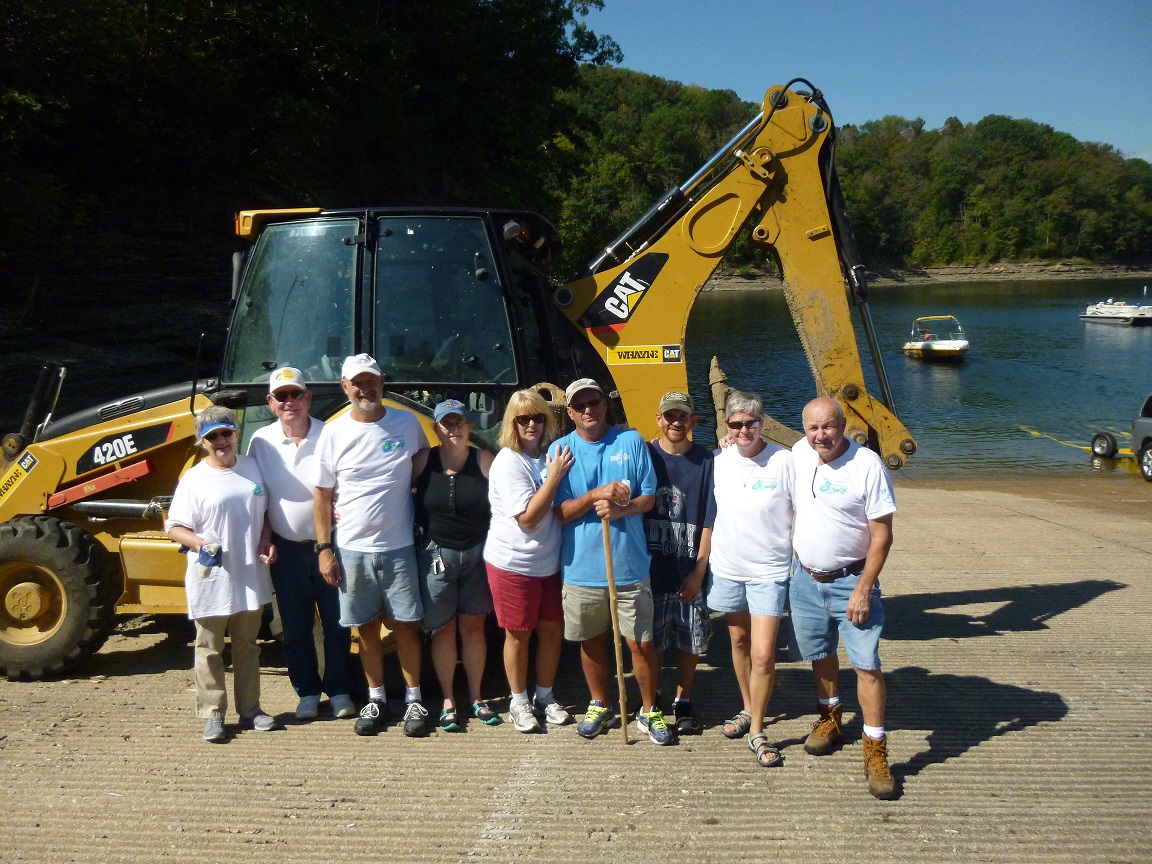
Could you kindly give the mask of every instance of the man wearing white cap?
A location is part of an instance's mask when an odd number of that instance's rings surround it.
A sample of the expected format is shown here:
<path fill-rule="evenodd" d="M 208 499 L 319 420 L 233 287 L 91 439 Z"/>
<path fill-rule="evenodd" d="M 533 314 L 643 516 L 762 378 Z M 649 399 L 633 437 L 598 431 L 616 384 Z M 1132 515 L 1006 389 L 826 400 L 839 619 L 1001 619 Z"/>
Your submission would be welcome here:
<path fill-rule="evenodd" d="M 300 700 L 295 714 L 299 720 L 318 717 L 322 691 L 328 693 L 331 712 L 338 718 L 354 717 L 357 711 L 350 695 L 352 683 L 348 668 L 350 631 L 340 624 L 339 591 L 321 578 L 315 544 L 313 476 L 317 441 L 325 423 L 308 415 L 312 396 L 300 371 L 293 367 L 282 367 L 271 373 L 267 401 L 277 421 L 253 433 L 247 452 L 258 462 L 268 493 L 268 517 L 279 556 L 270 568 L 283 628 L 283 650 L 291 683 Z M 317 610 L 323 631 L 324 673 L 321 678 L 313 632 Z"/>
<path fill-rule="evenodd" d="M 346 358 L 342 368 L 341 385 L 350 402 L 350 411 L 326 424 L 318 440 L 313 511 L 320 571 L 327 583 L 340 587 L 341 625 L 358 628 L 361 661 L 369 687 L 369 699 L 355 724 L 357 735 L 376 735 L 388 718 L 384 686 L 381 624 L 385 622 L 395 635 L 398 657 L 407 689 L 403 733 L 413 738 L 428 732 L 428 713 L 421 702 L 420 677 L 422 608 L 413 535 L 414 509 L 412 495 L 413 478 L 423 471 L 430 449 L 420 423 L 411 412 L 382 405 L 383 377 L 377 362 L 365 353 Z M 339 525 L 333 530 L 333 504 L 339 508 Z"/>
<path fill-rule="evenodd" d="M 620 431 L 608 425 L 605 393 L 593 379 L 576 379 L 566 390 L 567 411 L 576 429 L 552 445 L 553 458 L 565 447 L 570 447 L 574 463 L 558 486 L 554 501 L 563 527 L 561 561 L 564 594 L 565 638 L 580 642 L 582 666 L 592 699 L 577 731 L 582 737 L 594 738 L 614 721 L 608 695 L 610 665 L 607 635 L 612 625 L 601 520 L 608 519 L 614 576 L 617 586 L 620 629 L 631 651 L 634 673 L 643 702 L 636 721 L 640 732 L 659 744 L 670 744 L 676 739 L 655 702 L 659 663 L 653 640 L 653 601 L 649 578 L 650 557 L 642 518 L 655 502 L 656 476 L 644 439 L 634 430 Z"/>

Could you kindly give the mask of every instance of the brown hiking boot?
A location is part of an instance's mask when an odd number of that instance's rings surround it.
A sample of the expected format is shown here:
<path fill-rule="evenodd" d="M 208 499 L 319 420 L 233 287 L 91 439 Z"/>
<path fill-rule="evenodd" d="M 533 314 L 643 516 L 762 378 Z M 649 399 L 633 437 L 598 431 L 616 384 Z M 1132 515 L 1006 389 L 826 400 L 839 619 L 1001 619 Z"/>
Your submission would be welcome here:
<path fill-rule="evenodd" d="M 841 746 L 843 741 L 842 730 L 842 705 L 831 707 L 819 705 L 820 717 L 814 724 L 811 732 L 805 740 L 804 748 L 807 753 L 818 756 L 828 755 Z"/>
<path fill-rule="evenodd" d="M 865 734 L 862 737 L 865 775 L 868 782 L 869 792 L 875 797 L 882 800 L 892 800 L 896 797 L 895 782 L 889 768 L 887 754 L 887 738 L 874 739 Z"/>

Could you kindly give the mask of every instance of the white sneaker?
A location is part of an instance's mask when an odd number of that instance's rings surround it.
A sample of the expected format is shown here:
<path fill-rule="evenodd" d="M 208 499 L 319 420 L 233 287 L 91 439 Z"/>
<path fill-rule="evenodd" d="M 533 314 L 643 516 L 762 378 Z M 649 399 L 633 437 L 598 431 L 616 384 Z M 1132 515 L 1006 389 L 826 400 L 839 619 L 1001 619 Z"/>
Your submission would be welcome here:
<path fill-rule="evenodd" d="M 329 702 L 332 712 L 336 719 L 350 719 L 358 715 L 354 702 L 350 696 L 346 694 L 330 695 Z"/>
<path fill-rule="evenodd" d="M 320 695 L 310 695 L 301 697 L 295 712 L 295 717 L 302 720 L 315 718 L 319 715 Z"/>
<path fill-rule="evenodd" d="M 532 702 L 534 714 L 538 717 L 545 719 L 548 725 L 565 726 L 573 721 L 572 715 L 553 697 L 549 702 L 545 703 L 534 697 Z"/>
<path fill-rule="evenodd" d="M 510 717 L 515 728 L 522 733 L 532 733 L 541 731 L 541 727 L 529 701 L 511 703 L 509 710 Z"/>

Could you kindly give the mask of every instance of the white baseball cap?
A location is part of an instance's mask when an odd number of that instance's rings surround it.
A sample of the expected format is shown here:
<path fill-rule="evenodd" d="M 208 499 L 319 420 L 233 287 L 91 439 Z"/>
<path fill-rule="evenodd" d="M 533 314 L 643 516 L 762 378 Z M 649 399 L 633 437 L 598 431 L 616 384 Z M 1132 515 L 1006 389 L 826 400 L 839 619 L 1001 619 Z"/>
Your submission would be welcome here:
<path fill-rule="evenodd" d="M 361 373 L 368 372 L 378 377 L 382 377 L 382 371 L 374 358 L 365 353 L 347 357 L 343 363 L 341 373 L 342 378 L 350 381 Z"/>
<path fill-rule="evenodd" d="M 574 381 L 566 387 L 565 398 L 566 403 L 570 403 L 575 395 L 581 391 L 587 389 L 594 390 L 603 395 L 604 392 L 601 387 L 594 379 L 588 378 L 581 378 Z"/>
<path fill-rule="evenodd" d="M 305 391 L 308 390 L 303 375 L 300 370 L 293 367 L 282 367 L 272 372 L 269 381 L 269 393 L 273 394 L 278 390 L 284 387 L 293 386 Z"/>

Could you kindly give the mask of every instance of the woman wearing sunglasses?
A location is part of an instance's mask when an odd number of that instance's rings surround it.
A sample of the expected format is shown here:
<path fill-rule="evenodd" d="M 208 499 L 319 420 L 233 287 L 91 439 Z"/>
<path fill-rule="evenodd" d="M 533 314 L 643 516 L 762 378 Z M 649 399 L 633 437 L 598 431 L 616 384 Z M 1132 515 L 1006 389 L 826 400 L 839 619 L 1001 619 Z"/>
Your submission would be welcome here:
<path fill-rule="evenodd" d="M 235 415 L 227 408 L 212 405 L 196 417 L 196 433 L 206 457 L 186 472 L 176 488 L 164 527 L 170 538 L 189 552 L 185 583 L 190 618 L 195 622 L 194 674 L 197 716 L 205 721 L 203 740 L 218 744 L 226 739 L 224 720 L 227 710 L 223 653 L 226 634 L 231 637 L 235 705 L 243 728 L 266 732 L 278 727 L 278 722 L 260 708 L 260 651 L 257 640 L 265 605 L 272 601 L 272 586 L 268 566 L 277 557 L 266 515 L 267 500 L 262 476 L 254 459 L 237 453 L 239 434 Z"/>
<path fill-rule="evenodd" d="M 714 473 L 717 514 L 713 532 L 710 565 L 712 577 L 707 598 L 707 607 L 726 614 L 732 649 L 733 664 L 744 707 L 722 727 L 724 736 L 735 739 L 747 735 L 748 745 L 761 767 L 780 765 L 784 758 L 763 732 L 764 717 L 775 679 L 775 646 L 781 615 L 786 601 L 792 555 L 791 538 L 793 469 L 789 451 L 764 440 L 759 433 L 765 415 L 759 396 L 736 391 L 729 396 L 725 410 L 730 445 L 717 452 Z"/>
<path fill-rule="evenodd" d="M 505 629 L 504 665 L 512 696 L 509 715 L 516 729 L 524 733 L 541 731 L 540 720 L 553 725 L 564 725 L 573 719 L 553 694 L 563 631 L 562 586 L 560 572 L 561 526 L 553 514 L 552 501 L 560 481 L 572 465 L 572 452 L 566 447 L 552 460 L 546 452 L 558 434 L 558 423 L 547 402 L 536 390 L 524 389 L 511 395 L 499 435 L 500 450 L 489 472 L 489 490 L 492 518 L 484 554 L 498 624 Z M 529 699 L 527 688 L 529 644 L 533 629 L 538 636 L 535 697 Z"/>

